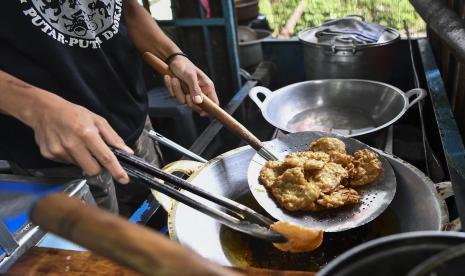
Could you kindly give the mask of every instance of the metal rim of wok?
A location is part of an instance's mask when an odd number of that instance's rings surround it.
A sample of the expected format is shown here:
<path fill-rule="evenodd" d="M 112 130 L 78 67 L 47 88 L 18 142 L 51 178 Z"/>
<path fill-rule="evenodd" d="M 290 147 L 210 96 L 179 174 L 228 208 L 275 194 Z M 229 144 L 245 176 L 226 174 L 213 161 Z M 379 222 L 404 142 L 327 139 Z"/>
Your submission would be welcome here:
<path fill-rule="evenodd" d="M 280 102 L 280 100 L 289 96 L 293 91 L 296 88 L 303 85 L 313 85 L 311 84 L 322 86 L 334 83 L 341 83 L 345 84 L 350 83 L 364 83 L 389 88 L 394 93 L 400 96 L 403 100 L 403 105 L 401 110 L 389 120 L 378 126 L 370 128 L 364 131 L 359 131 L 351 134 L 337 133 L 345 137 L 355 137 L 375 132 L 384 128 L 392 124 L 401 118 L 408 109 L 416 102 L 424 98 L 427 94 L 425 90 L 417 88 L 415 88 L 405 92 L 396 87 L 386 83 L 376 81 L 360 79 L 321 79 L 319 80 L 312 80 L 291 84 L 278 89 L 274 91 L 270 91 L 268 88 L 258 86 L 253 88 L 249 93 L 249 97 L 257 104 L 265 120 L 273 126 L 289 133 L 295 133 L 296 131 L 272 118 L 271 113 L 276 113 L 276 110 L 271 110 L 267 107 L 274 101 Z M 416 90 L 420 91 L 416 99 L 410 101 L 406 94 Z M 318 128 L 313 130 L 318 130 L 332 133 L 332 130 L 325 130 L 330 128 L 323 126 L 318 126 Z M 257 94 L 261 93 L 265 94 L 266 98 L 262 101 L 257 98 Z M 310 131 L 310 128 L 305 130 Z M 390 103 L 386 103 L 387 106 Z"/>
<path fill-rule="evenodd" d="M 260 171 L 266 161 L 256 153 L 249 164 L 248 173 L 248 182 L 250 190 L 257 201 L 266 212 L 276 219 L 287 221 L 307 227 L 321 229 L 327 232 L 339 232 L 361 226 L 371 221 L 380 215 L 389 205 L 395 196 L 396 188 L 396 177 L 393 169 L 390 164 L 383 156 L 379 155 L 383 170 L 380 177 L 373 183 L 363 186 L 355 188 L 360 194 L 360 203 L 329 210 L 317 212 L 288 212 L 282 207 L 280 207 L 276 201 L 266 188 L 260 183 L 258 179 Z M 282 137 L 266 142 L 266 147 L 279 155 L 281 160 L 290 152 L 307 150 L 310 143 L 322 137 L 332 137 L 340 139 L 345 143 L 348 154 L 353 154 L 356 150 L 363 149 L 369 149 L 375 151 L 370 147 L 354 139 L 332 134 L 321 132 L 300 132 L 286 135 Z"/>

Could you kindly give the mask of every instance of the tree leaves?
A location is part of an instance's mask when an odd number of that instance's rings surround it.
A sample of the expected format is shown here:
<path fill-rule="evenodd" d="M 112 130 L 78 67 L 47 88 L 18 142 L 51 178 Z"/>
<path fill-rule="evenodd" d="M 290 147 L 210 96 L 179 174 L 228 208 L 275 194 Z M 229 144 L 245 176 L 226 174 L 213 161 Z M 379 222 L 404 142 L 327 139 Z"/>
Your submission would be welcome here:
<path fill-rule="evenodd" d="M 351 14 L 356 14 L 363 15 L 367 21 L 378 23 L 385 26 L 393 27 L 402 32 L 403 28 L 403 21 L 405 19 L 413 36 L 423 36 L 427 27 L 411 5 L 408 0 L 306 0 L 306 7 L 304 12 L 297 24 L 293 34 L 295 34 L 304 29 L 321 25 L 326 19 L 335 18 L 339 18 Z M 265 15 L 269 23 L 275 34 L 280 32 L 301 0 L 259 0 L 260 12 Z"/>

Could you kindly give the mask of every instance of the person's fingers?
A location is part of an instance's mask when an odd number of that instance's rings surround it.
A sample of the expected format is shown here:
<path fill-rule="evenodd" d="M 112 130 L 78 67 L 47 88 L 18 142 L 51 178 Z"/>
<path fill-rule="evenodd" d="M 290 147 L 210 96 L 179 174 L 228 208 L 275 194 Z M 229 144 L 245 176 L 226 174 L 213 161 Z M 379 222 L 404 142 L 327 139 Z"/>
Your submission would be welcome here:
<path fill-rule="evenodd" d="M 127 174 L 118 161 L 116 157 L 110 149 L 106 144 L 98 132 L 88 131 L 84 133 L 84 141 L 86 141 L 86 145 L 87 147 L 95 158 L 103 167 L 107 168 L 112 175 L 119 183 L 126 184 L 129 182 L 129 178 Z"/>
<path fill-rule="evenodd" d="M 210 99 L 217 105 L 219 105 L 219 101 L 214 88 L 215 87 L 211 86 L 207 85 L 207 86 L 202 87 L 204 94 Z"/>
<path fill-rule="evenodd" d="M 87 176 L 94 176 L 98 174 L 101 170 L 101 166 L 100 165 L 97 161 L 91 154 L 85 146 L 85 145 L 80 143 L 76 143 L 76 145 L 75 145 L 69 149 L 68 150 L 73 157 L 74 161 L 75 159 L 75 164 L 82 168 L 82 169 Z"/>
<path fill-rule="evenodd" d="M 200 70 L 198 70 L 199 78 L 199 82 L 201 85 L 202 90 L 207 97 L 208 97 L 218 105 L 219 105 L 219 101 L 215 90 L 214 84 L 206 74 Z"/>
<path fill-rule="evenodd" d="M 193 109 L 195 105 L 194 105 L 190 96 L 191 95 L 185 95 L 186 104 L 192 109 Z"/>
<path fill-rule="evenodd" d="M 206 90 L 205 92 L 206 96 L 212 100 L 216 105 L 219 105 L 219 100 L 216 93 L 215 88 L 211 86 L 207 86 L 205 90 Z"/>
<path fill-rule="evenodd" d="M 73 159 L 68 153 L 66 149 L 59 143 L 48 143 L 46 147 L 48 152 L 49 152 L 52 157 L 51 160 L 56 161 L 62 163 L 74 164 Z"/>
<path fill-rule="evenodd" d="M 203 100 L 202 95 L 202 91 L 199 85 L 198 80 L 197 73 L 196 71 L 192 71 L 192 72 L 188 74 L 186 79 L 185 80 L 189 88 L 189 92 L 192 100 L 195 104 L 201 104 Z"/>
<path fill-rule="evenodd" d="M 43 132 L 39 131 L 35 131 L 37 132 L 34 132 L 34 135 L 37 146 L 38 145 L 40 152 L 41 155 L 45 158 L 51 160 L 53 159 L 53 156 L 49 151 L 47 147 L 47 144 L 44 136 L 45 136 Z"/>
<path fill-rule="evenodd" d="M 110 145 L 120 149 L 130 154 L 134 154 L 133 150 L 128 146 L 126 145 L 124 141 L 109 124 L 105 119 L 101 117 L 97 119 L 96 124 L 99 130 L 100 135 L 101 135 L 106 143 Z"/>
<path fill-rule="evenodd" d="M 182 89 L 180 80 L 177 78 L 172 78 L 171 81 L 172 88 L 175 96 L 179 103 L 184 104 L 186 104 L 186 98 L 184 93 Z"/>
<path fill-rule="evenodd" d="M 171 77 L 168 75 L 164 75 L 164 81 L 165 85 L 168 90 L 168 92 L 170 95 L 170 96 L 174 97 L 173 89 L 172 86 L 171 81 Z"/>
<path fill-rule="evenodd" d="M 194 104 L 190 95 L 185 95 L 185 97 L 187 104 L 190 108 L 196 112 L 201 113 L 202 111 L 202 110 L 198 105 Z"/>
<path fill-rule="evenodd" d="M 201 117 L 208 117 L 209 115 L 210 114 L 205 111 L 201 111 L 200 114 Z"/>
<path fill-rule="evenodd" d="M 64 163 L 74 164 L 75 163 L 71 162 L 72 159 L 66 156 L 64 152 L 62 151 L 65 151 L 58 148 L 60 147 L 54 146 L 50 147 L 50 146 L 46 144 L 41 144 L 43 145 L 39 146 L 40 152 L 43 157 L 49 160 L 57 162 Z"/>
<path fill-rule="evenodd" d="M 53 132 L 45 133 L 41 134 L 40 142 L 39 142 L 41 153 L 44 157 L 50 160 L 58 162 L 63 163 L 73 164 L 73 160 L 71 156 L 69 156 L 64 146 L 57 135 L 56 136 Z"/>

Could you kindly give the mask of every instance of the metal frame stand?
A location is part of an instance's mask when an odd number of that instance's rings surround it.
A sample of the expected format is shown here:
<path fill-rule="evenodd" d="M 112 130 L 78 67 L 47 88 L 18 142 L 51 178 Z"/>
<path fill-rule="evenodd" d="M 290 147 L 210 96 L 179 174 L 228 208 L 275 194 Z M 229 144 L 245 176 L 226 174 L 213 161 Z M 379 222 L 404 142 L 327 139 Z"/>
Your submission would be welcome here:
<path fill-rule="evenodd" d="M 28 222 L 19 229 L 15 233 L 11 233 L 8 228 L 2 220 L 0 220 L 0 274 L 5 273 L 14 262 L 29 249 L 34 246 L 43 238 L 46 233 L 37 226 L 30 222 Z M 70 197 L 74 197 L 82 200 L 89 204 L 96 205 L 95 201 L 85 180 L 75 180 L 69 182 L 63 186 L 62 192 L 67 193 Z M 31 202 L 29 206 L 25 206 L 25 211 L 32 206 L 33 202 Z M 18 179 L 14 176 L 10 176 L 15 180 Z M 30 181 L 34 181 L 32 177 Z"/>

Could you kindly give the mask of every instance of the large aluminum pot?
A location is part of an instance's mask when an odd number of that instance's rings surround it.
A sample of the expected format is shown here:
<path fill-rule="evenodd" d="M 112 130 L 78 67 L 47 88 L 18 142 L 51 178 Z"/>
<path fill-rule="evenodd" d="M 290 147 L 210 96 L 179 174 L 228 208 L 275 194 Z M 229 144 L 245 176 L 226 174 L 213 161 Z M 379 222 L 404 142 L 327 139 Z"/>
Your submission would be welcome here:
<path fill-rule="evenodd" d="M 389 208 L 378 218 L 365 226 L 339 233 L 326 233 L 324 242 L 321 248 L 313 252 L 302 254 L 286 254 L 276 249 L 268 242 L 255 239 L 222 226 L 215 220 L 183 204 L 175 204 L 170 208 L 168 222 L 170 237 L 189 247 L 206 258 L 223 265 L 246 267 L 250 266 L 286 270 L 300 270 L 315 271 L 332 259 L 356 245 L 378 237 L 395 233 L 422 230 L 441 230 L 448 219 L 447 208 L 444 201 L 438 194 L 433 183 L 420 171 L 408 163 L 389 155 L 383 154 L 391 163 L 395 171 L 397 179 L 397 190 L 396 195 Z M 258 211 L 263 211 L 250 193 L 247 180 L 247 169 L 255 151 L 247 146 L 229 152 L 210 161 L 204 165 L 188 179 L 192 183 L 201 187 L 213 193 L 236 200 Z"/>
<path fill-rule="evenodd" d="M 322 26 L 304 30 L 297 35 L 303 44 L 304 50 L 305 74 L 307 80 L 334 78 L 356 78 L 383 81 L 389 81 L 392 75 L 400 35 L 398 31 L 389 27 L 385 27 L 378 40 L 372 43 L 360 43 L 350 35 L 344 35 L 336 36 L 331 40 L 320 41 L 318 33 L 329 26 L 327 22 Z M 381 27 L 378 24 L 355 21 L 356 19 L 343 18 L 331 21 L 336 23 L 345 21 L 350 23 L 341 31 L 347 31 L 347 29 L 354 27 L 354 22 L 369 28 L 374 25 Z M 361 29 L 352 30 L 356 33 L 366 31 L 366 27 Z"/>
<path fill-rule="evenodd" d="M 263 117 L 272 125 L 287 132 L 316 131 L 335 133 L 347 137 L 355 137 L 360 140 L 371 145 L 369 138 L 377 136 L 379 130 L 383 129 L 395 122 L 411 107 L 426 96 L 426 91 L 418 88 L 404 92 L 397 88 L 388 84 L 374 81 L 354 79 L 326 79 L 301 82 L 289 85 L 272 92 L 267 88 L 258 86 L 251 89 L 248 96 L 254 101 L 261 110 Z M 266 98 L 262 101 L 258 95 L 262 95 Z"/>

